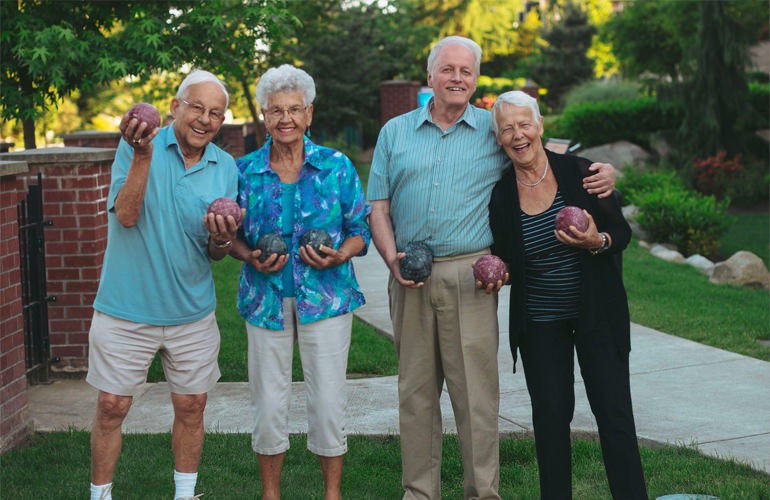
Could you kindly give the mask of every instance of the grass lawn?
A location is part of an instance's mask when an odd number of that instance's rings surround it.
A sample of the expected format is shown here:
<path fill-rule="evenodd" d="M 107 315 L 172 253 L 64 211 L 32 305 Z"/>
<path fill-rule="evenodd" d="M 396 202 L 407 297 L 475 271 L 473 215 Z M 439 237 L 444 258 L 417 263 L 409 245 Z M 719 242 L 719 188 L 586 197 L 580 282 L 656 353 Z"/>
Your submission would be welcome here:
<path fill-rule="evenodd" d="M 770 214 L 766 213 L 750 213 L 737 216 L 735 222 L 722 238 L 719 252 L 725 259 L 728 258 L 736 252 L 742 250 L 750 251 L 760 257 L 764 261 L 766 266 L 770 267 Z"/>
<path fill-rule="evenodd" d="M 61 432 L 36 436 L 32 447 L 3 454 L 0 480 L 3 500 L 78 499 L 87 498 L 89 478 L 89 434 L 84 432 Z M 696 493 L 713 495 L 723 500 L 758 500 L 770 498 L 770 476 L 733 462 L 708 458 L 691 449 L 670 447 L 644 447 L 641 451 L 650 498 L 675 493 Z M 205 493 L 204 500 L 231 500 L 260 498 L 260 487 L 256 456 L 251 452 L 249 436 L 236 434 L 207 434 L 201 465 L 197 491 Z M 398 437 L 376 437 L 350 436 L 350 450 L 346 456 L 342 487 L 344 498 L 355 500 L 395 500 L 401 498 L 400 475 L 400 449 Z M 117 466 L 114 493 L 116 499 L 132 500 L 170 499 L 173 494 L 170 435 L 125 435 L 122 454 Z M 538 497 L 538 482 L 534 443 L 531 438 L 503 436 L 500 449 L 501 472 L 500 493 L 504 499 L 532 500 Z M 282 480 L 285 500 L 303 500 L 322 499 L 322 478 L 317 459 L 307 451 L 305 436 L 291 436 L 291 447 L 286 457 Z M 573 487 L 575 500 L 601 500 L 610 498 L 598 443 L 592 440 L 576 439 L 573 449 Z M 445 435 L 444 440 L 444 461 L 442 467 L 443 499 L 462 499 L 462 471 L 458 442 L 455 435 Z"/>

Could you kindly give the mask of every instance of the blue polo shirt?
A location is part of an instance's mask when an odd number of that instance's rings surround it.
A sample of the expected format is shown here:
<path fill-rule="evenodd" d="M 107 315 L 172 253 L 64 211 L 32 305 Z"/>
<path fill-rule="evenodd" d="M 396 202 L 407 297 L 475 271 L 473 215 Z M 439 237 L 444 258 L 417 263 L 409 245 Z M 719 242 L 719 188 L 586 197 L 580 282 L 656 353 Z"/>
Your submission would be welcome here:
<path fill-rule="evenodd" d="M 112 168 L 112 178 L 107 202 L 108 218 L 108 240 L 99 287 L 94 304 L 95 309 L 106 314 L 133 322 L 162 326 L 189 323 L 203 318 L 215 310 L 216 300 L 207 247 L 209 234 L 202 220 L 208 206 L 214 199 L 224 196 L 236 199 L 238 184 L 238 172 L 233 157 L 212 143 L 207 146 L 201 160 L 187 170 L 172 125 L 162 129 L 153 141 L 154 147 L 147 188 L 139 220 L 134 227 L 124 227 L 118 221 L 114 209 L 115 200 L 126 179 L 134 150 L 121 139 Z"/>
<path fill-rule="evenodd" d="M 460 119 L 446 131 L 434 123 L 430 114 L 432 98 L 425 106 L 394 118 L 385 124 L 379 135 L 369 175 L 367 197 L 368 201 L 390 199 L 390 212 L 398 250 L 402 250 L 410 241 L 425 241 L 431 248 L 435 256 L 453 256 L 477 251 L 490 246 L 493 241 L 488 219 L 488 206 L 492 189 L 506 168 L 510 168 L 510 160 L 497 144 L 491 128 L 491 114 L 486 110 L 469 105 Z"/>

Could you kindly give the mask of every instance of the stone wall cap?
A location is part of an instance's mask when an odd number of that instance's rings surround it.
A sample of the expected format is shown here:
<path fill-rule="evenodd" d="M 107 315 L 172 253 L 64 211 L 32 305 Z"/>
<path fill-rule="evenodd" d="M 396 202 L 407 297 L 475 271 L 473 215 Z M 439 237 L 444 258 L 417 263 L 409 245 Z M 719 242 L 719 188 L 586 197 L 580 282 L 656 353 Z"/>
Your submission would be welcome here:
<path fill-rule="evenodd" d="M 62 135 L 65 140 L 74 139 L 86 137 L 91 138 L 107 138 L 120 137 L 120 132 L 118 131 L 89 130 L 78 131 Z"/>
<path fill-rule="evenodd" d="M 30 170 L 27 161 L 6 161 L 0 160 L 0 177 L 26 173 Z"/>
<path fill-rule="evenodd" d="M 85 161 L 111 161 L 115 158 L 116 148 L 73 147 L 48 147 L 50 148 L 31 149 L 22 151 L 5 153 L 0 154 L 0 161 L 20 161 L 39 164 L 44 163 L 81 163 Z"/>

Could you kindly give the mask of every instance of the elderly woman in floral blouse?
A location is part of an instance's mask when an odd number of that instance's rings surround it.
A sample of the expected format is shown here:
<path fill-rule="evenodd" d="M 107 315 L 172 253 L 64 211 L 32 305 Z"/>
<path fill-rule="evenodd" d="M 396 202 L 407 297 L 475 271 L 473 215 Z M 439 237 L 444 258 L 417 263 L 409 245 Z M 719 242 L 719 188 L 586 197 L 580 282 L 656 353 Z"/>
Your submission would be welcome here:
<path fill-rule="evenodd" d="M 357 283 L 350 258 L 366 253 L 371 238 L 367 220 L 370 208 L 366 205 L 360 181 L 351 160 L 338 151 L 314 144 L 305 136 L 313 118 L 314 80 L 304 71 L 289 65 L 269 69 L 258 82 L 256 96 L 262 108 L 269 138 L 264 147 L 239 159 L 239 200 L 246 212 L 240 237 L 233 245 L 231 255 L 243 261 L 238 296 L 238 310 L 247 322 L 249 379 L 256 412 L 256 422 L 251 444 L 258 457 L 264 499 L 279 498 L 281 468 L 288 447 L 288 419 L 294 341 L 298 342 L 308 399 L 308 449 L 319 457 L 325 484 L 325 500 L 339 498 L 343 457 L 347 450 L 345 423 L 347 358 L 350 342 L 353 310 L 364 304 L 364 297 Z M 288 254 L 273 253 L 265 255 L 255 246 L 259 237 L 269 233 L 281 235 L 288 248 Z M 311 229 L 323 229 L 329 233 L 334 244 L 317 249 L 300 243 L 304 233 Z"/>

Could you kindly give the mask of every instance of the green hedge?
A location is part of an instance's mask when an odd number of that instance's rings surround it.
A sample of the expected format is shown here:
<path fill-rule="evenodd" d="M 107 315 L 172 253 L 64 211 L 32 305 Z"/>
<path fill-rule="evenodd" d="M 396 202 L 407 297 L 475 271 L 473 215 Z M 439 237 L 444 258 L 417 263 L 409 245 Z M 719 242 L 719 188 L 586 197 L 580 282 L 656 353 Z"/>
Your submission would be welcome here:
<path fill-rule="evenodd" d="M 612 100 L 597 102 L 585 102 L 567 107 L 562 114 L 560 125 L 564 131 L 573 141 L 581 143 L 584 148 L 621 140 L 627 140 L 644 146 L 648 144 L 649 133 L 657 131 L 678 128 L 683 118 L 683 109 L 675 104 L 660 104 L 655 97 L 645 96 L 630 100 Z"/>

